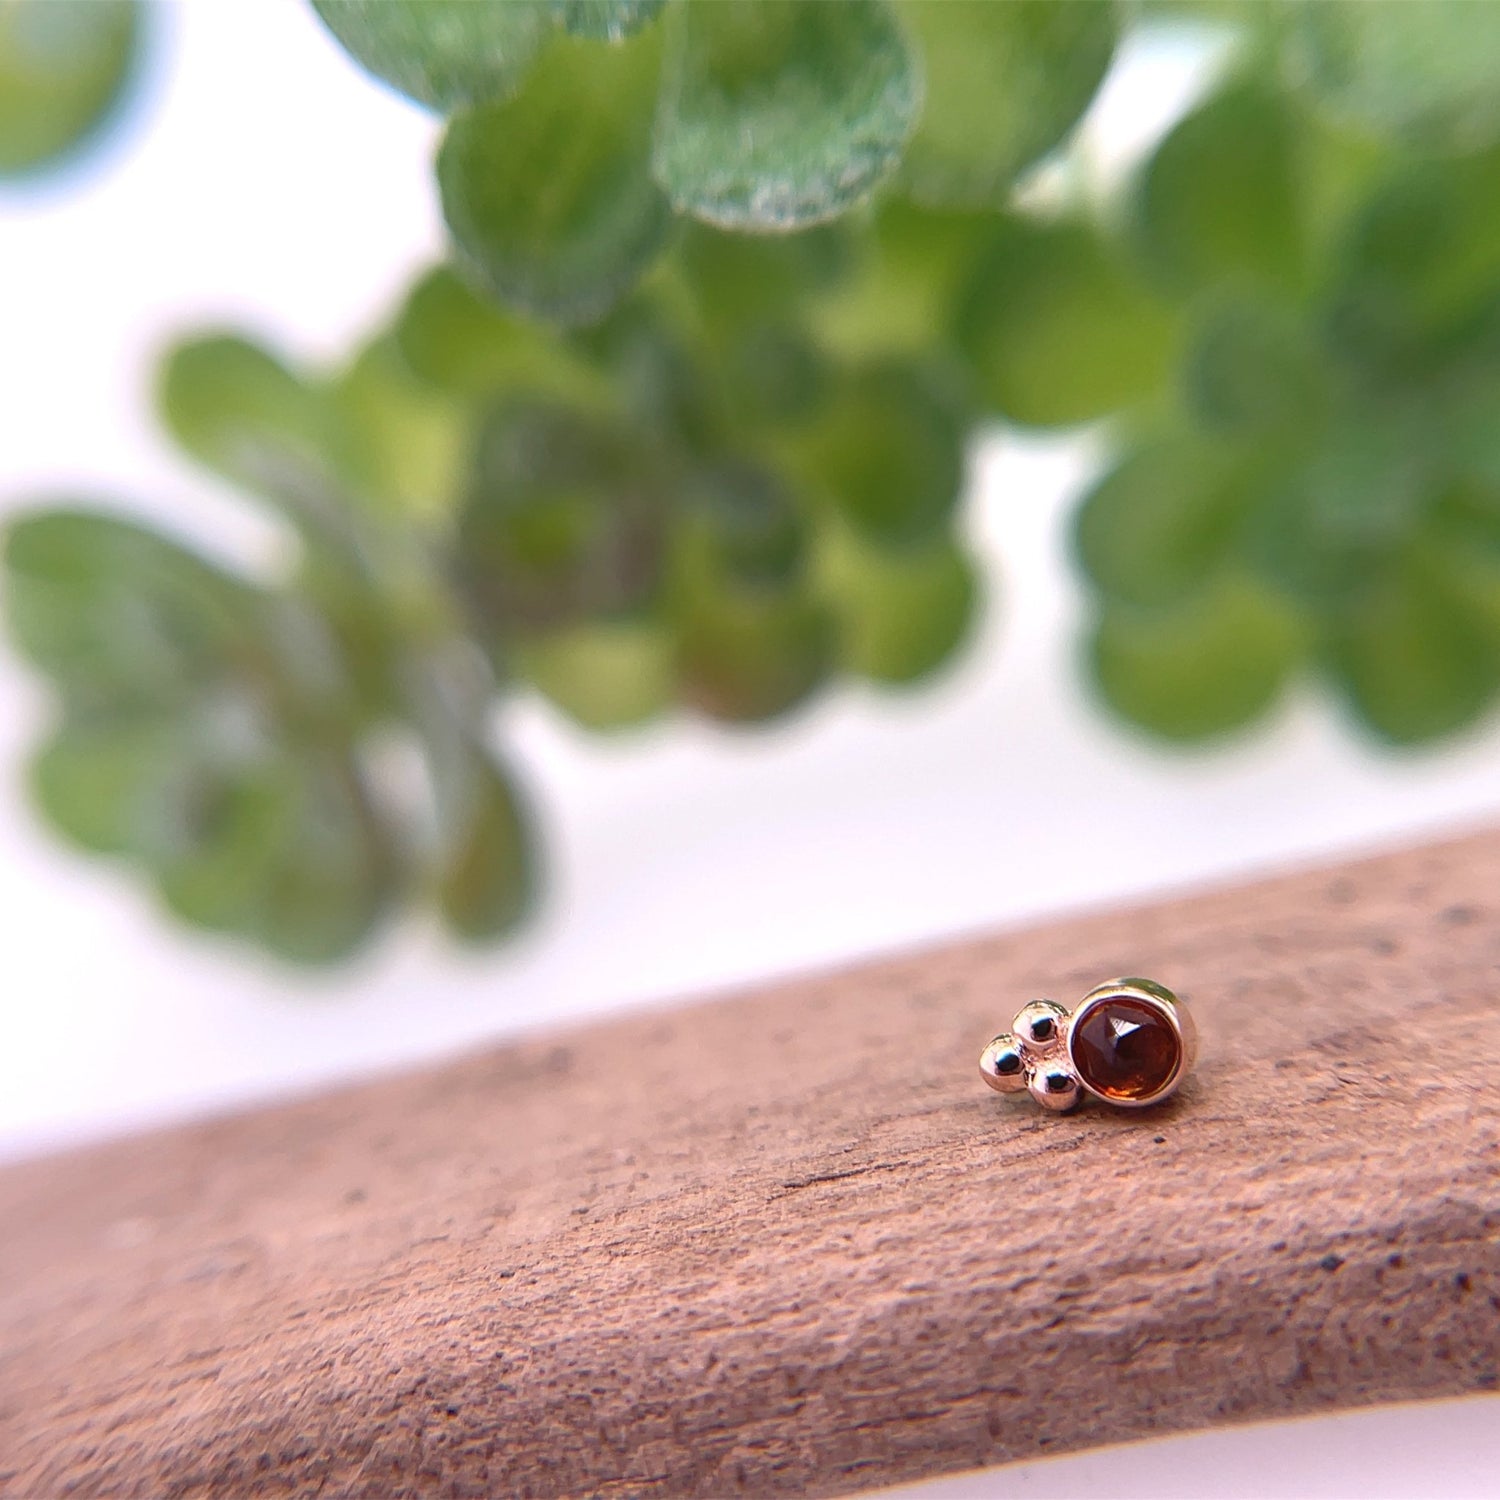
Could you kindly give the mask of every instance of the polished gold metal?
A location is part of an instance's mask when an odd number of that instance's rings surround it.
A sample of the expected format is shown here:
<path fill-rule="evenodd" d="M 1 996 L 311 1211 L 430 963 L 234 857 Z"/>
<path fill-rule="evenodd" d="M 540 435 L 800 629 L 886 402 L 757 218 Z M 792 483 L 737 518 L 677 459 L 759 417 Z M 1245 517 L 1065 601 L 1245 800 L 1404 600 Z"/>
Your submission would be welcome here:
<path fill-rule="evenodd" d="M 987 1085 L 1005 1093 L 1029 1092 L 1040 1105 L 1057 1113 L 1074 1108 L 1086 1094 L 1115 1107 L 1140 1108 L 1160 1103 L 1174 1093 L 1193 1065 L 1197 1050 L 1197 1028 L 1187 1004 L 1165 986 L 1143 978 L 1119 978 L 1099 985 L 1085 995 L 1072 1012 L 1052 1000 L 1042 999 L 1029 1003 L 1017 1014 L 1011 1031 L 995 1037 L 980 1054 L 980 1072 Z M 1121 1058 L 1101 1061 L 1097 1045 L 1085 1028 L 1096 1018 L 1108 1040 L 1121 1044 Z M 1144 1059 L 1131 1064 L 1130 1033 L 1149 1038 L 1153 1044 Z"/>

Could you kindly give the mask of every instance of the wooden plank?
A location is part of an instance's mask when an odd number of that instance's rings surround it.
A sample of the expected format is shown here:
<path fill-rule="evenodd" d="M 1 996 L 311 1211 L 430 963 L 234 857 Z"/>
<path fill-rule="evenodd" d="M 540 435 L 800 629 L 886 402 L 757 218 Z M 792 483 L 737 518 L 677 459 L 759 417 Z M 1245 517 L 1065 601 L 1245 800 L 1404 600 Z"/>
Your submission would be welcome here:
<path fill-rule="evenodd" d="M 13 1167 L 0 1174 L 0 1489 L 11 1495 L 271 1496 L 828 1494 L 1172 1429 L 1384 1400 L 1495 1388 L 1500 1366 L 1500 834 L 1487 835 L 1327 871 L 999 936 L 689 1008 L 619 1020 L 295 1104 Z M 1204 1046 L 1194 1080 L 1157 1112 L 1052 1117 L 984 1089 L 974 1067 L 981 1044 L 1037 993 L 1068 1000 L 1120 972 L 1153 975 L 1193 1000 Z"/>

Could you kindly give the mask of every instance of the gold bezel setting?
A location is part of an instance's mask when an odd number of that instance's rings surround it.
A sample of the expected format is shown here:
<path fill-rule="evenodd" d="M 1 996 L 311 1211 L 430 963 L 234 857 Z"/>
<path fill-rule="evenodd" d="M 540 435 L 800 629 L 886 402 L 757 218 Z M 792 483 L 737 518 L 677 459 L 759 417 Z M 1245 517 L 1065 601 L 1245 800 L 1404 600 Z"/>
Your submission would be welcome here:
<path fill-rule="evenodd" d="M 995 1037 L 980 1054 L 980 1071 L 987 1085 L 1003 1093 L 1029 1092 L 1041 1106 L 1058 1113 L 1071 1109 L 1086 1095 L 1114 1107 L 1132 1109 L 1156 1105 L 1172 1095 L 1195 1063 L 1198 1031 L 1190 1011 L 1176 994 L 1153 980 L 1121 977 L 1101 984 L 1089 991 L 1072 1011 L 1046 998 L 1028 1003 L 1017 1015 L 1011 1031 Z M 1125 1086 L 1111 1087 L 1099 1070 L 1099 1060 L 1082 1055 L 1081 1027 L 1111 1003 L 1124 1015 L 1115 1019 L 1119 1037 L 1156 1025 L 1156 1034 L 1138 1038 L 1131 1067 L 1146 1070 L 1149 1086 L 1136 1092 Z M 1164 1028 L 1172 1043 L 1172 1063 L 1159 1083 L 1152 1075 L 1163 1039 L 1159 1028 Z"/>

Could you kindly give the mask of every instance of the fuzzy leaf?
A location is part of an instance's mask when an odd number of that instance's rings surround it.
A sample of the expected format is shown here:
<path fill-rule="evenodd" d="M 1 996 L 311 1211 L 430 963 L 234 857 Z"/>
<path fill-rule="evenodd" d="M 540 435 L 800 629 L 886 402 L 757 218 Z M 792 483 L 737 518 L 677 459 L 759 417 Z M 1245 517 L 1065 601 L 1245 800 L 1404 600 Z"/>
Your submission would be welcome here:
<path fill-rule="evenodd" d="M 551 28 L 552 14 L 546 0 L 311 0 L 314 10 L 342 45 L 365 69 L 413 99 L 443 112 L 510 96 L 516 90 Z"/>
<path fill-rule="evenodd" d="M 968 636 L 976 613 L 980 589 L 973 565 L 956 542 L 942 536 L 924 547 L 891 551 L 872 545 L 847 528 L 834 527 L 826 534 L 819 552 L 818 575 L 827 588 L 829 604 L 838 621 L 840 662 L 845 669 L 880 683 L 907 684 L 925 678 L 949 660 Z"/>
<path fill-rule="evenodd" d="M 123 698 L 144 703 L 173 703 L 191 696 L 224 672 L 237 653 L 251 603 L 245 587 L 193 553 L 147 529 L 103 512 L 59 509 L 24 516 L 10 525 L 5 552 L 6 604 L 11 632 L 18 647 L 34 664 L 83 700 L 111 702 Z"/>
<path fill-rule="evenodd" d="M 1322 351 L 1315 345 L 1301 319 L 1285 306 L 1267 299 L 1231 298 L 1201 315 L 1184 359 L 1183 382 L 1186 403 L 1204 427 L 1227 435 L 1256 436 L 1293 434 L 1314 427 L 1326 411 L 1328 378 Z"/>
<path fill-rule="evenodd" d="M 332 429 L 323 396 L 267 351 L 235 333 L 199 335 L 168 350 L 158 374 L 157 404 L 162 421 L 177 442 L 195 459 L 236 483 L 284 501 L 327 486 L 331 470 Z"/>
<path fill-rule="evenodd" d="M 806 700 L 828 674 L 835 660 L 836 640 L 833 618 L 821 603 L 800 593 L 714 594 L 702 592 L 679 604 L 678 626 L 681 645 L 678 664 L 683 700 L 712 718 L 734 723 L 759 722 L 781 717 Z"/>
<path fill-rule="evenodd" d="M 902 180 L 916 200 L 934 205 L 1003 206 L 1017 174 L 1062 140 L 1092 100 L 1113 56 L 1117 27 L 1114 8 L 1107 0 L 1010 0 L 1004 4 L 987 0 L 904 0 L 898 11 L 916 37 L 925 67 L 926 86 L 923 113 L 903 162 Z"/>
<path fill-rule="evenodd" d="M 955 332 L 972 365 L 980 395 L 996 411 L 1023 423 L 1046 426 L 1079 422 L 1103 416 L 1156 393 L 1164 384 L 1174 351 L 1176 326 L 1166 307 L 1130 278 L 1094 229 L 1077 221 L 1042 224 L 1014 219 L 1006 224 L 992 248 L 981 258 L 955 320 Z"/>
<path fill-rule="evenodd" d="M 1283 100 L 1257 83 L 1240 83 L 1217 94 L 1181 121 L 1160 144 L 1141 175 L 1136 208 L 1140 244 L 1150 267 L 1166 286 L 1189 292 L 1230 279 L 1247 279 L 1280 287 L 1296 287 L 1303 275 L 1306 236 L 1297 179 L 1295 130 Z"/>
<path fill-rule="evenodd" d="M 658 78 L 658 44 L 653 29 L 617 47 L 560 36 L 550 43 L 513 99 L 458 113 L 451 121 L 438 157 L 437 169 L 443 209 L 461 266 L 478 285 L 526 313 L 568 323 L 589 322 L 601 316 L 632 285 L 661 250 L 670 221 L 669 204 L 650 176 L 650 131 Z"/>
<path fill-rule="evenodd" d="M 388 334 L 367 346 L 333 384 L 329 402 L 338 421 L 342 467 L 356 493 L 397 516 L 429 524 L 444 522 L 453 512 L 461 495 L 471 440 L 469 413 L 460 405 L 436 392 L 412 375 L 394 338 Z"/>
<path fill-rule="evenodd" d="M 722 0 L 682 7 L 676 17 L 680 25 L 657 128 L 654 161 L 656 176 L 680 211 L 731 228 L 786 230 L 831 219 L 862 199 L 895 168 L 921 104 L 921 77 L 897 20 L 883 0 Z"/>
<path fill-rule="evenodd" d="M 552 0 L 552 11 L 557 23 L 574 35 L 613 42 L 618 42 L 652 21 L 660 14 L 666 0 Z"/>
<path fill-rule="evenodd" d="M 345 958 L 368 937 L 392 896 L 395 868 L 389 843 L 354 767 L 341 753 L 312 744 L 269 744 L 252 756 L 204 761 L 184 787 L 180 815 L 170 826 L 173 835 L 149 862 L 167 906 L 191 923 L 245 938 L 294 963 L 325 964 Z"/>
<path fill-rule="evenodd" d="M 1419 4 L 1371 4 L 1364 0 L 1321 0 L 1290 6 L 1285 32 L 1285 72 L 1340 121 L 1438 151 L 1472 151 L 1500 141 L 1500 99 L 1495 88 L 1496 59 L 1500 56 L 1500 8 L 1471 0 L 1425 0 Z"/>
<path fill-rule="evenodd" d="M 74 843 L 91 852 L 116 855 L 137 854 L 152 849 L 167 821 L 176 787 L 183 779 L 187 735 L 169 715 L 138 715 L 126 720 L 70 718 L 34 753 L 30 768 L 31 791 L 38 807 L 50 824 Z"/>
<path fill-rule="evenodd" d="M 477 619 L 492 639 L 550 630 L 579 620 L 611 616 L 630 610 L 654 592 L 661 569 L 663 485 L 649 454 L 621 427 L 560 407 L 520 401 L 498 408 L 481 432 L 471 487 L 458 523 L 456 576 Z"/>
<path fill-rule="evenodd" d="M 1493 704 L 1500 685 L 1500 653 L 1493 630 L 1484 627 L 1447 573 L 1415 551 L 1380 573 L 1371 572 L 1355 600 L 1331 622 L 1324 646 L 1325 665 L 1361 719 L 1382 738 L 1397 744 L 1415 744 L 1439 738 L 1470 725 Z"/>
<path fill-rule="evenodd" d="M 46 167 L 88 141 L 108 118 L 127 84 L 139 52 L 143 7 L 135 0 L 11 0 L 0 6 L 0 178 L 28 173 Z"/>
<path fill-rule="evenodd" d="M 602 732 L 637 726 L 661 715 L 673 699 L 675 643 L 660 621 L 643 616 L 589 622 L 519 644 L 514 653 L 518 672 L 582 728 Z"/>
<path fill-rule="evenodd" d="M 884 361 L 855 370 L 836 387 L 827 408 L 795 448 L 794 462 L 804 480 L 830 499 L 846 522 L 872 541 L 892 546 L 923 540 L 947 522 L 957 504 L 964 478 L 966 415 L 953 378 L 943 366 Z"/>
<path fill-rule="evenodd" d="M 535 896 L 536 878 L 528 813 L 508 775 L 480 748 L 472 745 L 464 756 L 439 756 L 434 763 L 440 818 L 449 831 L 447 847 L 437 874 L 437 903 L 444 922 L 453 934 L 472 942 L 492 941 L 510 931 L 528 913 Z"/>
<path fill-rule="evenodd" d="M 1215 582 L 1230 557 L 1248 504 L 1247 475 L 1213 444 L 1187 435 L 1146 442 L 1124 456 L 1084 497 L 1074 520 L 1076 556 L 1093 585 L 1110 600 L 1141 606 L 1173 605 Z"/>
<path fill-rule="evenodd" d="M 1272 597 L 1239 578 L 1226 578 L 1214 589 L 1198 595 L 1178 609 L 1164 612 L 1138 612 L 1122 607 L 1107 610 L 1097 624 L 1090 646 L 1090 661 L 1096 682 L 1109 704 L 1130 721 L 1165 739 L 1190 741 L 1226 733 L 1249 724 L 1271 709 L 1304 651 L 1304 636 L 1298 618 Z"/>

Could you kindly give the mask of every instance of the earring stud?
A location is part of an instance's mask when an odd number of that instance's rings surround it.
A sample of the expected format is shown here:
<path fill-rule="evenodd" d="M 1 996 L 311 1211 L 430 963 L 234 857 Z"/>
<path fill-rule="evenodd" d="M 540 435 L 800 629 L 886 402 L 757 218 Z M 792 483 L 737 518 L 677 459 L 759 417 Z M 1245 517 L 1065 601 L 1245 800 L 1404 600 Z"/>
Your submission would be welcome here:
<path fill-rule="evenodd" d="M 980 1072 L 991 1088 L 1008 1093 L 1028 1092 L 1047 1109 L 1060 1112 L 1074 1108 L 1086 1094 L 1111 1105 L 1132 1108 L 1158 1103 L 1172 1095 L 1191 1067 L 1196 1051 L 1196 1027 L 1185 1002 L 1163 986 L 1144 978 L 1121 978 L 1101 984 L 1084 996 L 1072 1012 L 1052 1000 L 1037 1000 L 1025 1005 L 1015 1018 L 1012 1030 L 993 1039 L 980 1054 Z"/>

